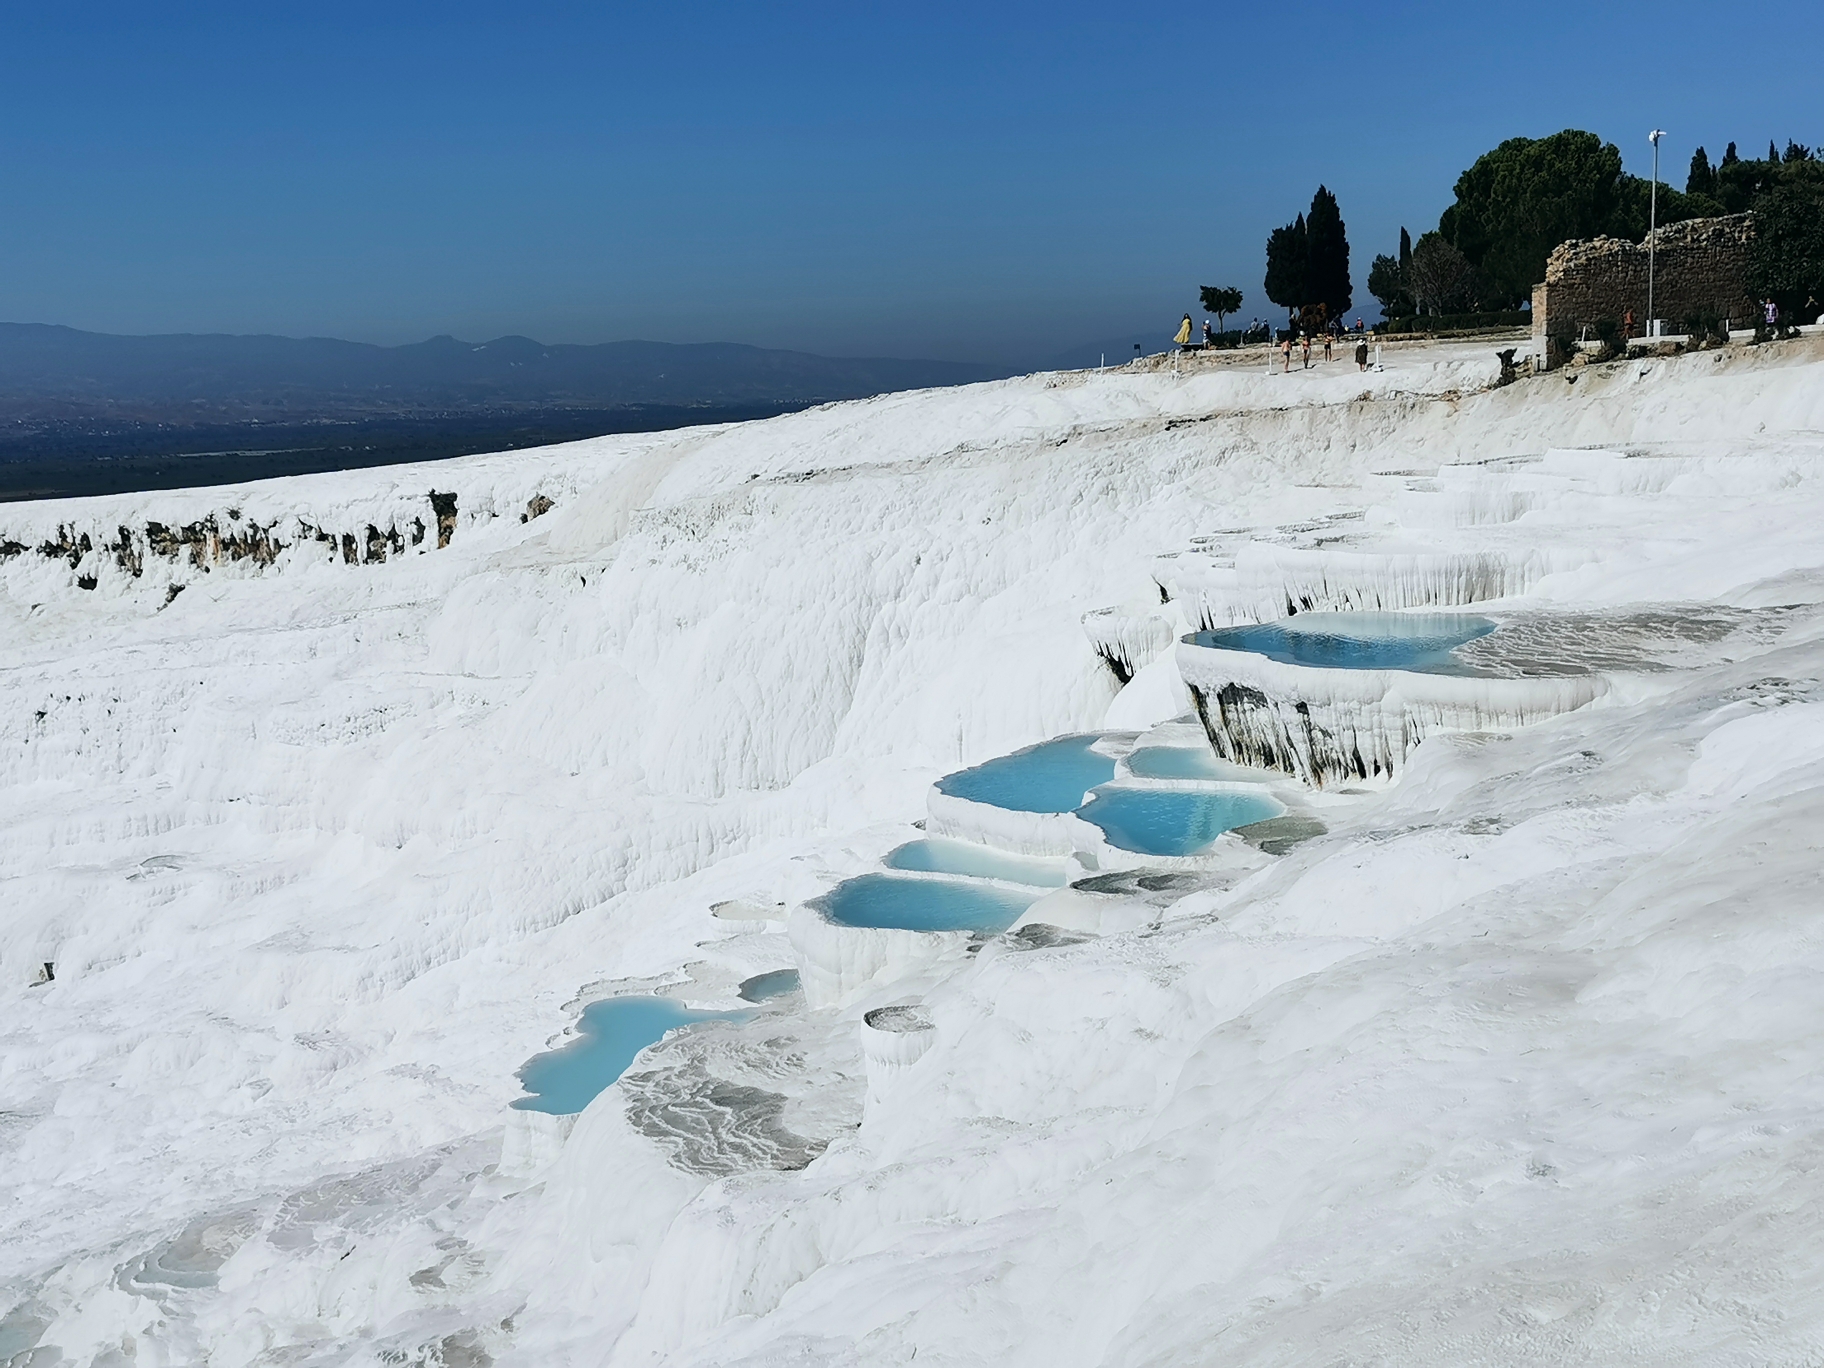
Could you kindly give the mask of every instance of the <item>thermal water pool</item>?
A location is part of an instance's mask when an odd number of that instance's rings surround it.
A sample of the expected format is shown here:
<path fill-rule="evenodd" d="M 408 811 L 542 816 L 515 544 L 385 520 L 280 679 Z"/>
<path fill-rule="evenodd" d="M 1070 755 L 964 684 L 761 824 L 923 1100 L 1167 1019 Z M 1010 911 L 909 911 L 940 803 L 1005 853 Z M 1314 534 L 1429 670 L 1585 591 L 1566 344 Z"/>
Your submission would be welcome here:
<path fill-rule="evenodd" d="M 579 1112 L 597 1095 L 621 1076 L 641 1050 L 661 1039 L 669 1030 L 711 1020 L 744 1020 L 751 1014 L 744 1011 L 703 1011 L 690 1009 L 673 999 L 643 996 L 623 996 L 590 1003 L 578 1023 L 579 1038 L 557 1049 L 533 1056 L 517 1073 L 528 1095 L 509 1104 L 516 1109 L 568 1116 Z"/>
<path fill-rule="evenodd" d="M 743 981 L 738 985 L 737 994 L 742 1000 L 757 1003 L 788 995 L 800 991 L 801 986 L 799 973 L 796 969 L 788 968 L 758 974 Z"/>
<path fill-rule="evenodd" d="M 1068 868 L 1062 861 L 1015 855 L 971 842 L 939 837 L 908 842 L 889 853 L 882 862 L 890 869 L 951 874 L 998 880 L 1037 887 L 1060 887 L 1068 882 Z"/>
<path fill-rule="evenodd" d="M 1013 811 L 1044 813 L 1071 812 L 1083 804 L 1085 792 L 1114 778 L 1115 760 L 1091 749 L 1099 737 L 1090 734 L 1064 737 L 1029 747 L 946 776 L 936 783 L 940 793 Z"/>
<path fill-rule="evenodd" d="M 1133 775 L 1146 778 L 1186 780 L 1219 780 L 1236 778 L 1246 772 L 1221 760 L 1206 748 L 1173 747 L 1160 746 L 1137 749 L 1127 757 L 1128 769 Z"/>
<path fill-rule="evenodd" d="M 1110 788 L 1099 791 L 1077 815 L 1101 828 L 1112 846 L 1131 852 L 1156 856 L 1188 856 L 1207 848 L 1225 831 L 1282 815 L 1285 807 L 1265 793 L 1233 790 L 1190 790 L 1142 788 Z"/>
<path fill-rule="evenodd" d="M 910 877 L 872 872 L 845 881 L 808 905 L 819 908 L 833 924 L 855 928 L 876 928 L 915 931 L 967 931 L 999 935 L 1044 892 L 1039 887 L 1020 889 L 962 879 Z"/>
<path fill-rule="evenodd" d="M 1498 623 L 1479 616 L 1449 613 L 1311 612 L 1273 622 L 1199 631 L 1187 638 L 1194 646 L 1250 652 L 1284 664 L 1340 669 L 1390 669 L 1424 673 L 1473 675 L 1479 672 L 1456 657 L 1455 649 L 1497 630 Z"/>

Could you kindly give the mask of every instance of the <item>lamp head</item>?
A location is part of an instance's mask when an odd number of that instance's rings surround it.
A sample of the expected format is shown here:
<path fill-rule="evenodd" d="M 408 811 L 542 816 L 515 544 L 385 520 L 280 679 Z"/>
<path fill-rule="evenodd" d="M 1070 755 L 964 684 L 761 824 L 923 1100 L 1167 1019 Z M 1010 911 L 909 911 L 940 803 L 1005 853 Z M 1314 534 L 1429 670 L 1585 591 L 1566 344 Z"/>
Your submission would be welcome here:
<path fill-rule="evenodd" d="M 1656 147 L 1661 138 L 1666 135 L 1664 130 L 1655 129 L 1651 131 L 1648 136 L 1650 142 Z"/>

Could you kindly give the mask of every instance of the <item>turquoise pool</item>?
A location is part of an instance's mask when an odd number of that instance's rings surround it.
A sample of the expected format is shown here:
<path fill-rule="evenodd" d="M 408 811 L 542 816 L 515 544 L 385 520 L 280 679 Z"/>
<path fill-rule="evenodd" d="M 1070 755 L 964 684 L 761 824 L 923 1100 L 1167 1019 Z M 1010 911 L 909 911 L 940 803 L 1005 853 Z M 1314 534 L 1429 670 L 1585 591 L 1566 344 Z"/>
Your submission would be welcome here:
<path fill-rule="evenodd" d="M 851 927 L 895 929 L 914 931 L 967 931 L 998 935 L 1044 892 L 1040 888 L 1015 889 L 974 881 L 943 878 L 916 878 L 873 872 L 845 881 L 810 905 L 820 908 L 835 924 Z"/>
<path fill-rule="evenodd" d="M 737 994 L 742 1000 L 757 1003 L 788 995 L 799 990 L 801 986 L 799 972 L 795 969 L 788 968 L 763 973 L 744 980 L 737 989 Z"/>
<path fill-rule="evenodd" d="M 641 1050 L 661 1039 L 670 1030 L 706 1021 L 744 1019 L 750 1014 L 744 1011 L 722 1012 L 692 1010 L 670 998 L 627 996 L 593 1002 L 584 1009 L 579 1025 L 579 1038 L 560 1048 L 534 1056 L 517 1073 L 528 1095 L 509 1104 L 514 1108 L 558 1115 L 574 1115 L 623 1074 Z"/>
<path fill-rule="evenodd" d="M 1188 856 L 1210 846 L 1223 832 L 1281 815 L 1285 808 L 1267 794 L 1233 790 L 1199 791 L 1134 788 L 1113 788 L 1099 791 L 1078 815 L 1102 828 L 1110 844 L 1129 852 L 1159 856 Z"/>
<path fill-rule="evenodd" d="M 1217 780 L 1234 777 L 1243 771 L 1222 761 L 1208 748 L 1198 749 L 1183 747 L 1148 747 L 1136 750 L 1127 757 L 1128 768 L 1134 775 L 1147 778 L 1187 780 Z"/>
<path fill-rule="evenodd" d="M 1068 868 L 1062 860 L 1022 856 L 959 840 L 936 837 L 910 842 L 895 849 L 882 862 L 893 869 L 951 874 L 997 880 L 1038 887 L 1062 887 L 1068 880 Z"/>
<path fill-rule="evenodd" d="M 1391 669 L 1440 674 L 1476 674 L 1454 654 L 1457 648 L 1497 630 L 1497 622 L 1467 614 L 1356 612 L 1313 612 L 1277 621 L 1195 632 L 1189 639 L 1199 646 L 1256 653 L 1281 663 L 1339 669 Z"/>
<path fill-rule="evenodd" d="M 1114 778 L 1115 760 L 1090 749 L 1099 737 L 1092 734 L 1063 737 L 1020 750 L 939 779 L 937 786 L 941 793 L 1014 811 L 1053 813 L 1073 811 L 1083 803 L 1085 792 Z"/>

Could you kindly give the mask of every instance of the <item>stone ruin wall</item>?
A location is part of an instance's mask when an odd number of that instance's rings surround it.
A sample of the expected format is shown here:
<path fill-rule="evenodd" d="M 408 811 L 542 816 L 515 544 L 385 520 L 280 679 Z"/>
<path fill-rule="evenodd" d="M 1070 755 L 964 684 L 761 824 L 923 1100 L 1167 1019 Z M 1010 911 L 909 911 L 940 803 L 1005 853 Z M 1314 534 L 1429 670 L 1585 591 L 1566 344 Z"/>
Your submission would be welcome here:
<path fill-rule="evenodd" d="M 1682 334 L 1686 317 L 1709 311 L 1739 327 L 1750 326 L 1757 310 L 1746 284 L 1754 227 L 1751 213 L 1668 224 L 1654 232 L 1654 314 L 1666 321 L 1666 332 Z M 1648 246 L 1607 237 L 1564 242 L 1548 258 L 1545 281 L 1533 288 L 1533 325 L 1535 341 L 1542 346 L 1548 331 L 1577 331 L 1607 318 L 1620 322 L 1631 308 L 1635 316 L 1635 336 L 1646 334 L 1648 314 Z"/>

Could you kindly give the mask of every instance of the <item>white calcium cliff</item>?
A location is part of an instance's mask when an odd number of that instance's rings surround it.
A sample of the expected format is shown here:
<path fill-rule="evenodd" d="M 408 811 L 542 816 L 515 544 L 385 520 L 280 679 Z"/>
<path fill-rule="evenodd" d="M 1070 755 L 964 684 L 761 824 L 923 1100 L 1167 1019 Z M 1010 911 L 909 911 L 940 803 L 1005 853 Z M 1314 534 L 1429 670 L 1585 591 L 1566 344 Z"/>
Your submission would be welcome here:
<path fill-rule="evenodd" d="M 1178 644 L 1177 663 L 1217 756 L 1235 763 L 1289 772 L 1312 785 L 1397 776 L 1413 748 L 1438 731 L 1495 731 L 1525 725 L 1583 707 L 1607 691 L 1606 681 L 1594 674 L 1521 678 L 1473 677 L 1402 670 L 1322 668 L 1278 662 L 1254 653 L 1201 646 L 1190 640 Z"/>
<path fill-rule="evenodd" d="M 1824 1125 L 1824 951 L 1816 935 L 1824 734 L 1824 351 L 1810 339 L 1542 376 L 1497 389 L 1488 345 L 1388 346 L 1385 373 L 1231 366 L 1050 375 L 833 405 L 771 421 L 222 489 L 0 507 L 0 1357 L 16 1364 L 421 1365 L 563 1368 L 966 1363 L 1028 1368 L 1196 1363 L 1808 1363 L 1824 1344 L 1824 1172 L 1813 1160 Z M 1271 699 L 1255 736 L 1316 776 L 1339 755 L 1397 776 L 1313 792 L 1325 831 L 1218 871 L 1100 872 L 1015 933 L 952 949 L 875 991 L 859 957 L 786 915 L 913 838 L 937 777 L 1060 734 L 1151 726 L 1183 710 L 1152 615 L 1162 622 L 1245 622 L 1294 600 L 1431 607 L 1470 594 L 1538 659 L 1573 639 L 1584 676 L 1404 680 L 1185 660 L 1187 678 Z M 520 1065 L 565 1036 L 586 1001 L 633 990 L 729 1009 L 741 981 L 800 961 L 808 999 L 661 1041 L 569 1124 L 504 1143 Z M 918 1002 L 931 1042 L 906 1065 L 860 1032 L 867 1012 Z M 1083 616 L 1112 603 L 1143 620 L 1091 639 Z M 1298 700 L 1334 741 L 1300 742 L 1284 710 Z M 456 497 L 453 533 L 439 548 L 431 491 Z M 1114 642 L 1136 669 L 1124 688 L 1096 646 Z"/>

